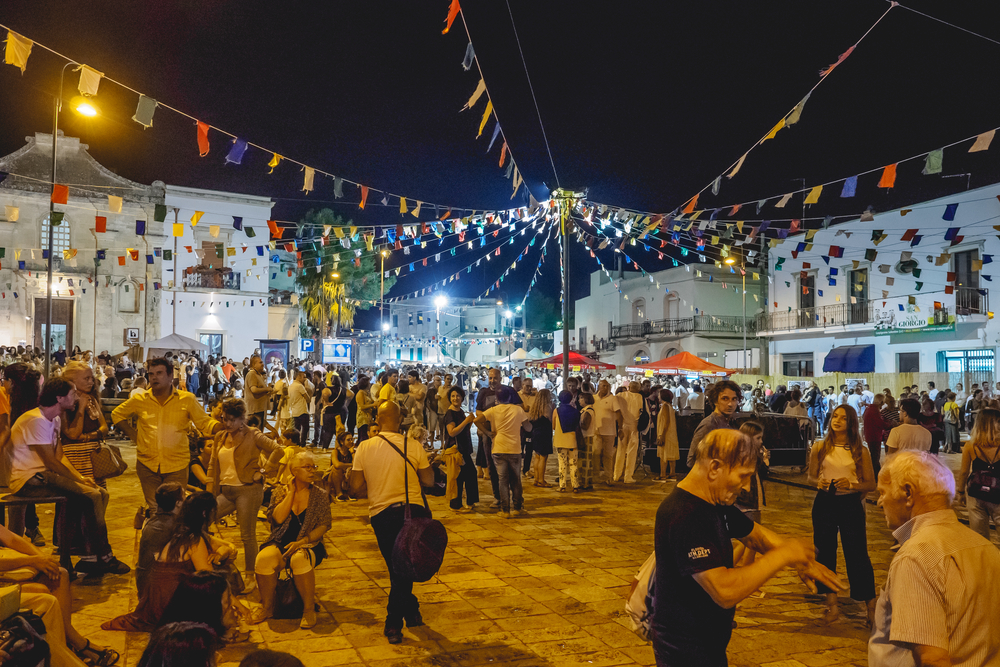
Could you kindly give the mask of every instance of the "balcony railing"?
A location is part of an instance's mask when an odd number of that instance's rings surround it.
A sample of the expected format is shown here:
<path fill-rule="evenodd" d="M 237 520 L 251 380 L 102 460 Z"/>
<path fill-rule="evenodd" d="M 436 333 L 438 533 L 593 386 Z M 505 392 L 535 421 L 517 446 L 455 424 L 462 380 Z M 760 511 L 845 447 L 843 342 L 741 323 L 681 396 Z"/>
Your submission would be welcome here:
<path fill-rule="evenodd" d="M 639 323 L 611 326 L 610 339 L 637 339 L 651 337 L 659 337 L 680 336 L 696 333 L 731 334 L 743 334 L 744 318 L 740 316 L 722 316 L 700 315 L 692 318 L 653 320 Z M 752 316 L 745 319 L 747 335 L 755 335 L 757 330 L 757 320 Z"/>
<path fill-rule="evenodd" d="M 615 351 L 617 347 L 617 343 L 613 340 L 599 339 L 594 339 L 590 344 L 595 352 L 599 353 L 606 352 L 611 352 Z"/>
<path fill-rule="evenodd" d="M 756 329 L 763 332 L 770 331 L 783 331 L 853 325 L 873 325 L 878 322 L 874 301 L 852 304 L 835 304 L 811 308 L 792 309 L 791 311 L 762 314 L 757 317 Z M 989 309 L 988 289 L 957 287 L 954 296 L 954 312 L 958 315 L 985 315 Z M 950 305 L 947 301 L 942 301 L 942 310 L 946 317 Z"/>
<path fill-rule="evenodd" d="M 216 290 L 240 290 L 240 274 L 236 272 L 207 269 L 200 270 L 196 267 L 183 275 L 183 287 L 186 289 L 190 288 Z"/>

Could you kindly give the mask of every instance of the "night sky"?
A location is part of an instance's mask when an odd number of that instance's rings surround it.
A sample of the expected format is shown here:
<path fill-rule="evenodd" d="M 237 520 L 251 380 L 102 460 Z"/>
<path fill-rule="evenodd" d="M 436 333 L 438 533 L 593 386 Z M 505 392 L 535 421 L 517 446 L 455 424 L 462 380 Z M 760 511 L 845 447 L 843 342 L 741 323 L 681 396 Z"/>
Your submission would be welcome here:
<path fill-rule="evenodd" d="M 481 138 L 475 138 L 484 102 L 471 111 L 458 113 L 478 82 L 478 72 L 460 67 L 468 43 L 460 18 L 447 36 L 441 34 L 449 1 L 285 3 L 226 0 L 140 3 L 13 0 L 0 5 L 0 23 L 165 103 L 317 168 L 417 199 L 479 210 L 511 207 L 511 185 L 497 165 L 500 140 L 486 156 L 492 120 Z M 876 0 L 597 3 L 509 0 L 555 163 L 559 185 L 588 190 L 593 201 L 657 212 L 672 211 L 714 179 L 792 108 L 819 78 L 818 72 L 859 39 L 889 6 Z M 1000 71 L 1000 46 L 898 7 L 890 12 L 847 60 L 812 95 L 799 122 L 750 154 L 739 175 L 701 203 L 712 207 L 773 196 L 808 186 L 874 169 L 1000 125 L 995 82 Z M 317 178 L 315 192 L 304 197 L 300 169 L 286 164 L 267 175 L 268 154 L 250 149 L 239 166 L 224 166 L 227 138 L 214 133 L 210 156 L 199 158 L 192 121 L 160 108 L 147 131 L 132 121 L 137 96 L 105 81 L 97 98 L 103 118 L 86 122 L 67 112 L 60 117 L 65 133 L 81 137 L 98 161 L 129 179 L 271 196 L 277 219 L 296 220 L 309 208 L 327 205 L 362 226 L 399 222 L 396 199 L 387 210 L 372 196 L 366 211 L 357 210 L 357 189 L 345 186 L 345 200 L 333 202 L 333 181 Z M 463 9 L 498 117 L 531 193 L 542 200 L 556 184 L 504 1 L 465 0 Z M 994 182 L 1000 175 L 1000 146 L 969 156 L 963 144 L 945 152 L 944 175 L 972 173 L 971 179 L 920 176 L 921 160 L 901 165 L 895 190 L 877 190 L 877 176 L 862 180 L 854 201 L 825 201 L 807 215 L 855 215 L 868 206 L 883 210 Z M 6 155 L 22 146 L 25 135 L 51 130 L 51 101 L 62 61 L 36 47 L 25 72 L 0 65 L 0 151 Z M 910 0 L 907 6 L 1000 40 L 1000 5 L 985 2 Z M 469 263 L 473 255 L 401 279 L 393 295 L 419 289 Z M 493 263 L 448 286 L 454 296 L 475 296 L 497 277 L 501 266 Z M 520 301 L 535 264 L 525 262 L 502 284 L 508 300 Z M 574 299 L 586 295 L 593 261 L 576 245 Z M 558 262 L 547 261 L 539 289 L 557 296 Z M 637 255 L 646 270 L 665 268 L 653 252 Z M 75 94 L 77 75 L 67 75 L 66 95 Z"/>

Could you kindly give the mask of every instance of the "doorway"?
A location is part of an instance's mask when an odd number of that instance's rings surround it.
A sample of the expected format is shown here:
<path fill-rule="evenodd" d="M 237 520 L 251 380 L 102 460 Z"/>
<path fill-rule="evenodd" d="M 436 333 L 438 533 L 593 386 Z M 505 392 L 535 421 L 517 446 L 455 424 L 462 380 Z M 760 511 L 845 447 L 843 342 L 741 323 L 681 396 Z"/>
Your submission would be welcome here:
<path fill-rule="evenodd" d="M 74 343 L 73 319 L 74 301 L 70 299 L 60 299 L 52 298 L 52 352 L 58 351 L 61 346 L 68 352 L 72 350 Z M 46 337 L 46 298 L 34 298 L 34 340 L 37 347 L 44 349 Z"/>

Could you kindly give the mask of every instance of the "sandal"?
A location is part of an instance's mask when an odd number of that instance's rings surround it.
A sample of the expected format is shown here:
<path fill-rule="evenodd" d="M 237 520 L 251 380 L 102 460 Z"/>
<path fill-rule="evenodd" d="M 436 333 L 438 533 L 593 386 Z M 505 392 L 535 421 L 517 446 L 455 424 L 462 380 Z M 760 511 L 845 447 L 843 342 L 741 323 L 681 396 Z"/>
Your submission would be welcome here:
<path fill-rule="evenodd" d="M 539 482 L 535 482 L 535 485 L 542 488 L 548 488 L 552 486 L 552 485 L 548 483 L 543 480 L 543 481 Z"/>
<path fill-rule="evenodd" d="M 221 639 L 228 644 L 232 644 L 246 642 L 250 639 L 250 631 L 241 631 L 237 629 L 230 630 L 231 634 L 227 632 Z"/>
<path fill-rule="evenodd" d="M 120 658 L 120 654 L 113 649 L 107 648 L 100 650 L 92 648 L 90 640 L 88 639 L 85 646 L 79 650 L 73 649 L 74 653 L 86 664 L 92 667 L 111 667 L 117 663 Z M 85 655 L 88 652 L 93 655 L 97 656 L 96 660 Z"/>
<path fill-rule="evenodd" d="M 250 625 L 257 625 L 273 617 L 273 612 L 265 611 L 262 607 L 255 612 L 253 614 L 247 622 Z"/>

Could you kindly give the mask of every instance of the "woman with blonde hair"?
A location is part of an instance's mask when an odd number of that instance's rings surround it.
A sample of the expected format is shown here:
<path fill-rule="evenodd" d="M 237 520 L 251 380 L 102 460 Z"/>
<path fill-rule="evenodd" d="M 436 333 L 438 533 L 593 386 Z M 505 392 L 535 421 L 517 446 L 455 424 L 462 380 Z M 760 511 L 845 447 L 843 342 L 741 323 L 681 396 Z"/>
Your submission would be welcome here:
<path fill-rule="evenodd" d="M 105 479 L 95 479 L 91 457 L 92 453 L 100 449 L 101 442 L 107 437 L 109 429 L 104 417 L 97 383 L 92 369 L 86 362 L 73 360 L 68 362 L 61 376 L 73 383 L 77 391 L 77 403 L 64 416 L 61 427 L 63 449 L 64 453 L 74 468 L 83 476 L 95 480 L 103 489 L 107 487 Z"/>
<path fill-rule="evenodd" d="M 966 505 L 968 512 L 969 526 L 984 537 L 990 540 L 989 525 L 991 518 L 1000 531 L 1000 499 L 996 498 L 997 492 L 981 482 L 970 484 L 970 477 L 985 478 L 1000 478 L 1000 412 L 992 408 L 986 408 L 979 411 L 974 424 L 970 438 L 964 446 L 961 467 L 957 477 L 958 500 Z"/>
<path fill-rule="evenodd" d="M 665 481 L 676 477 L 676 462 L 679 458 L 679 443 L 677 435 L 676 415 L 672 406 L 673 394 L 669 389 L 661 389 L 659 393 L 660 407 L 657 417 L 656 437 L 657 449 L 657 455 L 660 461 L 660 473 L 653 481 Z M 669 475 L 664 475 L 667 465 L 669 469 Z"/>
<path fill-rule="evenodd" d="M 868 627 L 871 627 L 874 616 L 876 596 L 873 567 L 867 550 L 866 519 L 864 500 L 866 494 L 877 487 L 869 452 L 862 443 L 857 414 L 851 406 L 841 404 L 831 413 L 830 427 L 824 439 L 811 449 L 808 480 L 818 488 L 812 511 L 814 539 L 818 562 L 836 572 L 837 548 L 837 536 L 839 531 L 850 587 L 850 598 L 866 602 Z M 839 615 L 837 593 L 821 585 L 818 592 L 825 594 L 827 608 L 823 619 L 828 623 L 835 621 Z"/>

